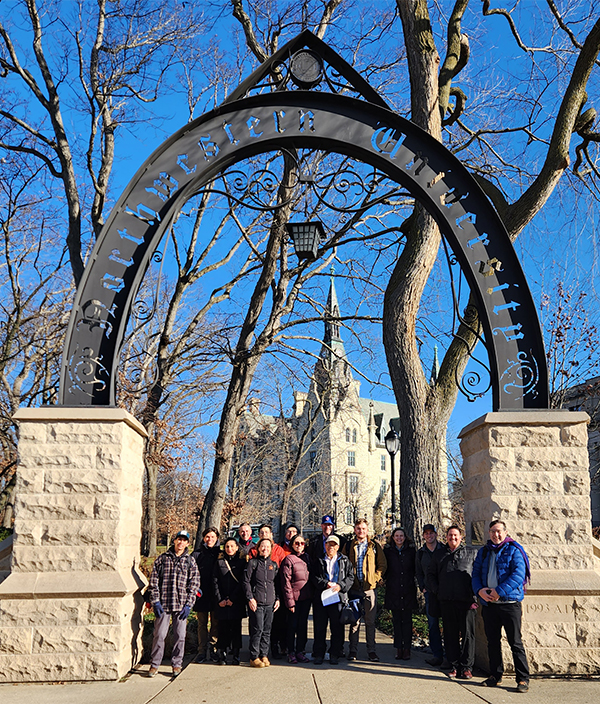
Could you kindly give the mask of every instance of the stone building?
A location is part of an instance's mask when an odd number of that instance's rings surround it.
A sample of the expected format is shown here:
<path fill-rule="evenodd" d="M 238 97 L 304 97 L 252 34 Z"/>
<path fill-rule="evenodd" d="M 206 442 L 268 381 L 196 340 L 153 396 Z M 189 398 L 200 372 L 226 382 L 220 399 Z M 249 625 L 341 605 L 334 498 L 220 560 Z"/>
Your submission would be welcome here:
<path fill-rule="evenodd" d="M 563 407 L 571 411 L 586 411 L 590 417 L 590 422 L 588 428 L 588 443 L 592 524 L 594 528 L 600 527 L 600 377 L 594 377 L 581 384 L 574 386 L 566 391 Z"/>
<path fill-rule="evenodd" d="M 332 276 L 325 313 L 324 334 L 319 358 L 315 366 L 308 391 L 295 391 L 292 418 L 279 418 L 261 413 L 258 399 L 252 399 L 242 421 L 230 487 L 233 497 L 246 497 L 247 502 L 278 526 L 280 521 L 293 521 L 306 530 L 319 529 L 321 516 L 326 513 L 336 514 L 339 533 L 351 532 L 356 517 L 366 517 L 377 533 L 384 529 L 391 505 L 391 460 L 385 446 L 385 436 L 392 427 L 399 433 L 399 416 L 396 404 L 360 397 L 360 380 L 354 377 L 341 336 L 339 323 L 340 311 L 334 282 Z M 292 480 L 294 487 L 287 509 L 282 511 L 282 494 L 286 486 L 285 473 L 291 462 L 296 461 L 297 469 Z M 447 505 L 447 467 L 444 454 L 442 465 L 444 494 L 443 500 Z M 395 455 L 397 483 L 399 455 Z M 242 517 L 246 520 L 252 518 L 249 514 Z"/>

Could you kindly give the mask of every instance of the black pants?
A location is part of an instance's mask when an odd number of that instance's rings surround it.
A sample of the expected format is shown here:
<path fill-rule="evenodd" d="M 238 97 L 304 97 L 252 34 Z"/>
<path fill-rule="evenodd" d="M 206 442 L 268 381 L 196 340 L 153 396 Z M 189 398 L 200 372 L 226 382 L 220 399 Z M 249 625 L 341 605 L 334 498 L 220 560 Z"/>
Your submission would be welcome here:
<path fill-rule="evenodd" d="M 326 650 L 326 638 L 327 626 L 329 622 L 331 633 L 331 640 L 329 652 L 331 657 L 339 658 L 343 649 L 344 637 L 344 627 L 340 622 L 340 617 L 339 604 L 332 604 L 328 606 L 323 606 L 320 597 L 313 602 L 313 618 L 314 634 L 313 657 L 318 658 L 324 658 Z"/>
<path fill-rule="evenodd" d="M 396 649 L 405 649 L 410 650 L 412 642 L 412 609 L 391 609 L 393 621 L 393 644 Z"/>
<path fill-rule="evenodd" d="M 231 645 L 232 650 L 239 652 L 242 646 L 242 618 L 238 619 L 223 619 L 219 620 L 219 633 L 217 643 L 217 649 L 226 651 Z"/>
<path fill-rule="evenodd" d="M 282 605 L 273 615 L 273 619 L 271 631 L 271 644 L 273 652 L 286 648 L 287 632 L 287 624 L 288 610 Z"/>
<path fill-rule="evenodd" d="M 527 658 L 521 637 L 521 620 L 522 610 L 520 601 L 513 603 L 498 603 L 484 605 L 482 613 L 485 631 L 488 643 L 488 651 L 490 670 L 490 674 L 499 679 L 503 676 L 504 669 L 501 646 L 502 627 L 504 627 L 507 639 L 512 651 L 515 672 L 517 682 L 529 682 L 529 670 Z"/>
<path fill-rule="evenodd" d="M 259 657 L 263 657 L 268 655 L 273 615 L 273 605 L 258 605 L 256 611 L 249 610 L 250 653 L 250 656 L 253 660 Z"/>
<path fill-rule="evenodd" d="M 475 610 L 470 608 L 470 604 L 456 601 L 440 601 L 444 634 L 444 646 L 447 658 L 455 670 L 460 671 L 466 669 L 472 670 L 474 662 L 475 650 Z"/>
<path fill-rule="evenodd" d="M 295 609 L 293 613 L 288 610 L 287 619 L 287 648 L 289 654 L 303 652 L 305 652 L 307 637 L 307 624 L 311 601 L 309 598 L 295 603 Z"/>

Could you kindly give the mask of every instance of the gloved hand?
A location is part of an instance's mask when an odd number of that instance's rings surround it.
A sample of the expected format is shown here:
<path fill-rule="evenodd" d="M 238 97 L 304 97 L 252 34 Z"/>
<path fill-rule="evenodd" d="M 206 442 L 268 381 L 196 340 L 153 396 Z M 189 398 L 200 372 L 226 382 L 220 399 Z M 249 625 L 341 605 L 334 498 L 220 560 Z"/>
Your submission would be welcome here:
<path fill-rule="evenodd" d="M 183 621 L 187 620 L 187 619 L 190 614 L 191 610 L 191 606 L 187 605 L 180 611 L 178 618 Z"/>
<path fill-rule="evenodd" d="M 155 614 L 157 617 L 161 617 L 164 613 L 164 610 L 160 602 L 157 602 L 153 605 Z"/>

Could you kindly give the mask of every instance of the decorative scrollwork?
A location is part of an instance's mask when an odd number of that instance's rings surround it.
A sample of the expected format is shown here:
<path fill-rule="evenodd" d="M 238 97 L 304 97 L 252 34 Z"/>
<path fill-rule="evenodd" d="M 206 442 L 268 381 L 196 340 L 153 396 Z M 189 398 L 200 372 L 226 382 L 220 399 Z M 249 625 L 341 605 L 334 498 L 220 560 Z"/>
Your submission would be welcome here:
<path fill-rule="evenodd" d="M 101 391 L 105 389 L 110 377 L 107 369 L 101 362 L 102 356 L 96 354 L 92 348 L 86 347 L 80 351 L 78 346 L 69 361 L 69 371 L 70 382 L 69 393 L 73 394 L 77 390 L 91 397 L 95 391 Z"/>
<path fill-rule="evenodd" d="M 536 398 L 538 394 L 536 386 L 539 379 L 539 369 L 537 361 L 531 352 L 522 351 L 518 353 L 516 360 L 507 360 L 508 365 L 504 370 L 500 378 L 500 382 L 506 394 L 513 395 L 518 399 L 530 394 L 532 398 Z"/>

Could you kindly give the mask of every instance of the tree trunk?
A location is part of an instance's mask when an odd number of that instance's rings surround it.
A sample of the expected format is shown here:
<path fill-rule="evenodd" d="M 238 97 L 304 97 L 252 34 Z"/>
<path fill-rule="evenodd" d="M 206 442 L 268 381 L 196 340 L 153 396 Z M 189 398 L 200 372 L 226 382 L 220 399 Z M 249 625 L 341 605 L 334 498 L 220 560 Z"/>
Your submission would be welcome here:
<path fill-rule="evenodd" d="M 147 492 L 146 503 L 143 520 L 142 539 L 142 554 L 149 557 L 154 557 L 157 553 L 157 517 L 156 513 L 157 499 L 157 488 L 158 466 L 149 459 L 146 451 L 145 456 L 145 461 L 147 488 Z"/>
<path fill-rule="evenodd" d="M 2 515 L 2 527 L 5 528 L 11 529 L 12 527 L 14 516 L 14 505 L 16 482 L 16 470 L 0 496 L 0 515 Z"/>

